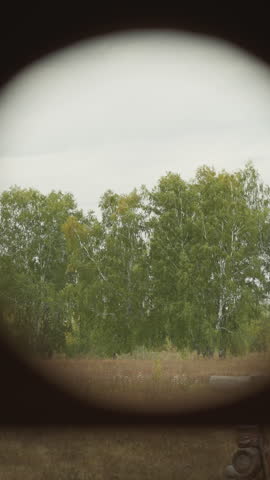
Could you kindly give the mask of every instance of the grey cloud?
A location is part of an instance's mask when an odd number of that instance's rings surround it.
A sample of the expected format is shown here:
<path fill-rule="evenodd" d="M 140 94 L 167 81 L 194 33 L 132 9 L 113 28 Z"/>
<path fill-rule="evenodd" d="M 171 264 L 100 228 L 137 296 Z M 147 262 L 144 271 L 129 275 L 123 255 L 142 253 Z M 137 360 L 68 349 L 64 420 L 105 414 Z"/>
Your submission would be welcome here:
<path fill-rule="evenodd" d="M 191 177 L 199 165 L 205 163 L 230 169 L 238 168 L 251 158 L 270 184 L 270 170 L 266 163 L 270 149 L 269 130 L 270 120 L 270 73 L 263 64 L 240 51 L 235 50 L 222 43 L 215 43 L 205 38 L 167 33 L 145 33 L 138 36 L 136 32 L 128 36 L 110 37 L 61 52 L 26 71 L 7 90 L 0 103 L 0 159 L 2 167 L 1 190 L 15 183 L 39 188 L 43 191 L 58 188 L 72 191 L 82 207 L 87 209 L 97 205 L 100 194 L 108 187 L 124 192 L 143 183 L 152 184 L 168 170 L 178 170 L 186 177 Z"/>

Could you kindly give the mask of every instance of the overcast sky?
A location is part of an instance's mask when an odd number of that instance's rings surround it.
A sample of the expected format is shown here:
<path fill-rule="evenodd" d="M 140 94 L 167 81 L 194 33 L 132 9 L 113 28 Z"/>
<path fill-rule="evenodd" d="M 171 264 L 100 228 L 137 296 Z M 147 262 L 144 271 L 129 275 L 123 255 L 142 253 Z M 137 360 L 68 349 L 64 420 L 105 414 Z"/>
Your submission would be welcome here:
<path fill-rule="evenodd" d="M 15 184 L 24 187 L 34 187 L 47 194 L 51 189 L 73 192 L 80 208 L 97 210 L 98 200 L 107 188 L 122 194 L 145 183 L 150 188 L 168 171 L 179 172 L 185 180 L 193 177 L 197 167 L 203 164 L 213 165 L 218 169 L 226 168 L 231 171 L 243 167 L 247 160 L 252 160 L 265 182 L 270 184 L 270 134 L 270 74 L 265 66 L 245 53 L 221 42 L 215 42 L 204 37 L 173 33 L 132 33 L 106 37 L 64 50 L 27 69 L 11 83 L 0 99 L 0 192 Z"/>

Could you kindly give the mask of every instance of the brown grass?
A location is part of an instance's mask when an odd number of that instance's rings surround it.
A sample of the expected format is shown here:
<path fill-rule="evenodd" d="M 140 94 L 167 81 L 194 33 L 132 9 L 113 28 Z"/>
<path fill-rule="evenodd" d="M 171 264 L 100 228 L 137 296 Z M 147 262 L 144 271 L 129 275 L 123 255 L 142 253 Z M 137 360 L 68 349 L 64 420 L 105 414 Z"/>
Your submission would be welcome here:
<path fill-rule="evenodd" d="M 225 359 L 213 358 L 208 359 L 202 358 L 194 354 L 184 359 L 177 353 L 160 352 L 162 353 L 151 354 L 151 358 L 140 359 L 129 356 L 124 356 L 115 360 L 109 359 L 86 358 L 42 360 L 37 363 L 47 374 L 52 375 L 72 389 L 79 395 L 94 397 L 104 403 L 109 402 L 111 406 L 118 405 L 139 409 L 147 409 L 151 410 L 163 408 L 191 408 L 211 402 L 223 402 L 235 395 L 244 394 L 247 390 L 241 389 L 223 391 L 213 390 L 209 385 L 209 375 L 269 375 L 270 358 L 268 354 L 251 354 L 240 357 L 229 357 Z"/>
<path fill-rule="evenodd" d="M 231 456 L 236 447 L 234 430 L 208 429 L 160 429 L 93 430 L 80 430 L 70 429 L 49 431 L 45 429 L 0 432 L 0 478 L 4 480 L 144 480 L 179 480 L 222 480 L 222 473 L 225 467 L 231 460 Z"/>
<path fill-rule="evenodd" d="M 79 430 L 67 428 L 60 430 L 48 430 L 44 429 L 11 431 L 0 431 L 0 479 L 9 480 L 146 480 L 154 479 L 189 480 L 222 480 L 225 466 L 230 463 L 232 454 L 236 447 L 235 430 L 216 428 L 208 429 L 169 428 L 117 429 L 89 429 Z M 122 401 L 131 402 L 132 406 L 147 406 L 153 408 L 158 404 L 157 397 L 162 401 L 174 400 L 178 406 L 194 394 L 198 395 L 198 388 L 210 392 L 207 380 L 211 374 L 234 375 L 268 374 L 269 357 L 262 355 L 250 355 L 243 357 L 220 359 L 202 359 L 194 355 L 183 360 L 178 354 L 163 352 L 143 359 L 126 356 L 116 360 L 88 358 L 74 359 L 57 358 L 50 360 L 37 362 L 38 367 L 67 383 L 80 394 L 92 395 L 94 390 L 103 401 Z M 179 376 L 181 383 L 172 382 L 173 376 Z M 137 377 L 142 374 L 143 380 Z"/>

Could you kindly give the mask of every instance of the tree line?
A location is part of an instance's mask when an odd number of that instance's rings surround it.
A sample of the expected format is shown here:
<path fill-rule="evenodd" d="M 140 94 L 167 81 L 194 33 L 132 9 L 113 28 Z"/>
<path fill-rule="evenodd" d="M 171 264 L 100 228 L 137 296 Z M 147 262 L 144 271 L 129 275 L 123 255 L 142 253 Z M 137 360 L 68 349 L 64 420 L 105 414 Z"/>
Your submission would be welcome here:
<path fill-rule="evenodd" d="M 216 351 L 237 354 L 247 351 L 262 351 L 267 349 L 270 336 L 269 300 L 270 220 L 270 188 L 262 182 L 252 163 L 248 162 L 244 168 L 233 173 L 204 166 L 198 169 L 193 179 L 185 182 L 178 173 L 167 172 L 151 190 L 143 186 L 124 195 L 107 190 L 100 199 L 101 220 L 91 210 L 86 214 L 78 207 L 72 194 L 53 191 L 46 195 L 32 188 L 26 189 L 14 186 L 0 195 L 0 304 L 5 320 L 5 327 L 20 344 L 25 345 L 38 354 L 50 355 L 54 352 L 64 352 L 70 355 L 89 354 L 104 356 L 131 352 L 141 346 L 153 350 L 158 350 L 169 344 L 180 351 L 196 351 L 206 355 Z"/>

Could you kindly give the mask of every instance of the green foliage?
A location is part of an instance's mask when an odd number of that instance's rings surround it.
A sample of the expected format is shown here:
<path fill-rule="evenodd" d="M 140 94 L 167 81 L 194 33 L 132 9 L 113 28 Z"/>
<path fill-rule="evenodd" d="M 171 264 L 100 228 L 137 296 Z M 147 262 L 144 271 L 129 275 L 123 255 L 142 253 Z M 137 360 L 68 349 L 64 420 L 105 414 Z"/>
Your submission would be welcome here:
<path fill-rule="evenodd" d="M 161 178 L 150 192 L 146 187 L 121 195 L 109 190 L 100 198 L 101 220 L 97 219 L 93 212 L 84 213 L 78 209 L 72 195 L 56 192 L 45 195 L 33 189 L 11 188 L 0 195 L 0 301 L 8 329 L 14 332 L 18 342 L 26 342 L 32 350 L 45 355 L 62 351 L 69 355 L 88 354 L 111 356 L 115 353 L 124 355 L 141 349 L 183 353 L 193 351 L 203 354 L 224 350 L 233 354 L 242 354 L 248 351 L 267 351 L 270 338 L 270 322 L 267 304 L 269 295 L 270 235 L 270 190 L 261 181 L 252 164 L 248 163 L 244 169 L 231 173 L 204 166 L 198 169 L 194 179 L 188 182 L 183 180 L 179 174 L 170 172 Z"/>
<path fill-rule="evenodd" d="M 13 317 L 12 329 L 18 341 L 22 338 L 31 349 L 41 354 L 51 355 L 54 350 L 59 351 L 64 347 L 65 339 L 64 333 L 66 320 L 65 308 L 60 293 L 66 282 L 65 273 L 67 265 L 67 255 L 65 237 L 61 230 L 61 226 L 71 213 L 76 214 L 77 210 L 72 195 L 59 192 L 52 192 L 46 196 L 35 190 L 12 187 L 0 196 L 0 270 L 1 286 L 0 293 L 4 306 L 4 314 Z"/>
<path fill-rule="evenodd" d="M 167 336 L 166 335 L 164 346 L 164 351 L 169 353 L 173 353 L 177 352 L 177 349 L 170 338 Z"/>
<path fill-rule="evenodd" d="M 263 352 L 269 352 L 270 348 L 270 314 L 269 309 L 265 309 L 260 316 L 256 317 L 246 328 L 245 336 L 247 339 L 250 351 Z"/>

